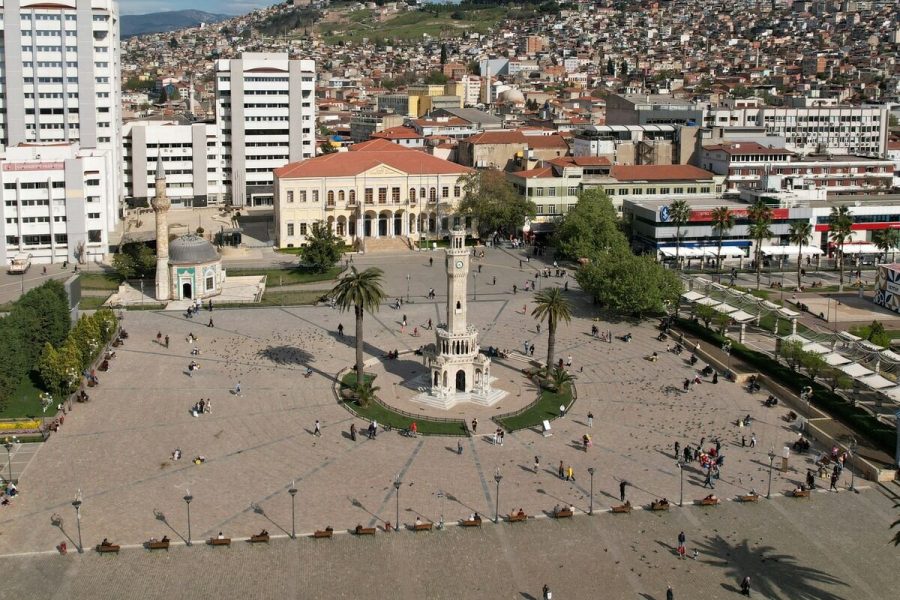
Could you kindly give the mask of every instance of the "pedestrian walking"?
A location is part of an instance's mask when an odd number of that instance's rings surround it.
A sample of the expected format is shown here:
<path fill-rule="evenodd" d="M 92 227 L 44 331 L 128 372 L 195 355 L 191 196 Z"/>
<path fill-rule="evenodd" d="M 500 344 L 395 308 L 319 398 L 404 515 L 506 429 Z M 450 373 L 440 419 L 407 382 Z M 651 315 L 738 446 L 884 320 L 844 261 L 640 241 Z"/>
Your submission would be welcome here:
<path fill-rule="evenodd" d="M 543 600 L 552 600 L 552 593 L 548 585 L 545 584 L 542 589 L 542 592 Z"/>
<path fill-rule="evenodd" d="M 523 342 L 523 346 L 524 350 L 523 353 L 526 354 L 528 353 L 529 346 L 529 342 L 527 340 Z"/>
<path fill-rule="evenodd" d="M 683 450 L 683 456 L 684 460 L 687 464 L 691 462 L 693 457 L 693 453 L 689 445 L 686 445 Z"/>
<path fill-rule="evenodd" d="M 536 323 L 536 332 L 539 334 L 541 331 L 541 325 L 538 321 L 538 323 Z"/>
<path fill-rule="evenodd" d="M 626 487 L 630 484 L 625 480 L 624 479 L 620 482 L 619 486 L 620 492 L 620 501 L 624 503 L 626 498 Z"/>
<path fill-rule="evenodd" d="M 169 348 L 169 341 L 170 339 L 168 335 L 166 335 L 164 339 L 166 348 Z"/>
<path fill-rule="evenodd" d="M 678 459 L 680 455 L 680 449 L 681 451 L 680 442 L 676 441 L 674 445 L 674 452 L 676 459 Z"/>
<path fill-rule="evenodd" d="M 571 465 L 567 467 L 566 480 L 569 481 L 575 481 L 574 469 Z"/>
<path fill-rule="evenodd" d="M 685 553 L 686 555 L 686 547 L 685 549 L 686 537 L 684 531 L 682 531 L 678 534 L 677 541 L 678 539 L 677 551 L 680 560 L 686 558 Z"/>
<path fill-rule="evenodd" d="M 529 356 L 534 356 L 535 348 L 534 344 L 531 344 L 529 348 Z"/>
<path fill-rule="evenodd" d="M 514 295 L 517 294 L 517 285 L 514 284 L 513 287 L 513 291 Z"/>
<path fill-rule="evenodd" d="M 318 419 L 315 421 L 314 430 L 314 435 L 318 437 L 322 436 L 321 435 L 321 429 L 320 422 Z"/>
<path fill-rule="evenodd" d="M 683 382 L 683 390 L 684 392 L 688 392 L 690 386 L 690 382 L 691 383 L 689 379 L 685 379 Z"/>
<path fill-rule="evenodd" d="M 356 426 L 353 422 L 350 427 L 350 433 L 351 441 L 355 442 L 357 439 L 357 431 Z"/>
<path fill-rule="evenodd" d="M 405 313 L 402 317 L 402 326 L 405 327 L 407 326 L 407 316 Z"/>
<path fill-rule="evenodd" d="M 457 453 L 458 455 L 462 455 L 463 451 L 463 448 L 461 440 L 458 440 L 457 443 Z"/>
<path fill-rule="evenodd" d="M 504 440 L 505 433 L 501 428 L 498 433 L 499 443 L 502 448 Z"/>
<path fill-rule="evenodd" d="M 537 474 L 539 470 L 540 466 L 540 460 L 538 456 L 534 456 L 534 465 L 533 469 L 535 474 Z"/>
<path fill-rule="evenodd" d="M 588 427 L 591 428 L 593 427 L 593 419 L 594 417 L 592 412 L 589 412 L 587 416 L 588 420 Z"/>
<path fill-rule="evenodd" d="M 492 285 L 496 285 L 496 276 L 493 276 Z"/>
<path fill-rule="evenodd" d="M 747 436 L 743 435 L 741 437 L 741 446 L 742 448 L 746 447 L 746 437 Z"/>
<path fill-rule="evenodd" d="M 712 480 L 712 468 L 707 469 L 706 475 L 704 480 L 703 487 L 708 487 L 711 489 L 715 489 L 715 486 Z"/>
<path fill-rule="evenodd" d="M 755 433 L 751 433 L 750 444 L 750 448 L 755 448 L 757 444 L 757 438 Z"/>
<path fill-rule="evenodd" d="M 473 418 L 471 423 L 473 435 L 477 432 L 477 428 L 478 422 L 477 418 Z"/>
<path fill-rule="evenodd" d="M 740 586 L 741 590 L 741 594 L 749 597 L 751 590 L 751 583 L 750 576 L 745 576 L 741 582 Z"/>
<path fill-rule="evenodd" d="M 672 588 L 671 585 L 668 585 L 667 588 L 666 596 L 666 600 L 674 600 L 674 593 Z"/>
<path fill-rule="evenodd" d="M 560 461 L 559 467 L 558 468 L 558 472 L 560 479 L 564 479 L 566 476 L 565 467 L 564 469 L 563 461 Z"/>
<path fill-rule="evenodd" d="M 499 429 L 498 429 L 493 432 L 491 440 L 492 440 L 492 445 L 497 445 L 499 441 Z"/>
<path fill-rule="evenodd" d="M 830 486 L 829 491 L 833 490 L 836 492 L 838 491 L 836 485 L 837 487 L 837 482 L 839 477 L 839 473 L 835 470 L 832 474 L 830 480 Z"/>
<path fill-rule="evenodd" d="M 242 382 L 238 381 L 235 386 L 234 390 L 234 394 L 240 396 L 242 396 L 242 390 L 241 383 Z"/>
<path fill-rule="evenodd" d="M 211 318 L 210 317 L 207 327 L 212 328 L 214 327 L 213 319 Z"/>
<path fill-rule="evenodd" d="M 429 318 L 427 324 L 427 329 L 430 330 L 431 330 L 433 325 L 432 322 L 432 320 L 433 319 Z"/>
<path fill-rule="evenodd" d="M 566 367 L 570 367 L 572 366 L 572 362 L 573 360 L 571 354 L 568 354 L 566 360 L 566 364 L 565 362 Z"/>
<path fill-rule="evenodd" d="M 429 266 L 432 267 L 433 265 L 434 260 L 433 257 L 429 257 Z"/>
<path fill-rule="evenodd" d="M 158 332 L 156 338 L 158 346 L 159 345 L 161 345 L 162 333 L 160 332 Z"/>
<path fill-rule="evenodd" d="M 342 324 L 340 322 L 337 328 L 338 334 L 340 338 L 343 338 L 344 332 L 344 328 Z"/>
<path fill-rule="evenodd" d="M 719 439 L 717 438 L 715 441 L 716 454 L 719 455 L 721 451 L 721 443 Z"/>

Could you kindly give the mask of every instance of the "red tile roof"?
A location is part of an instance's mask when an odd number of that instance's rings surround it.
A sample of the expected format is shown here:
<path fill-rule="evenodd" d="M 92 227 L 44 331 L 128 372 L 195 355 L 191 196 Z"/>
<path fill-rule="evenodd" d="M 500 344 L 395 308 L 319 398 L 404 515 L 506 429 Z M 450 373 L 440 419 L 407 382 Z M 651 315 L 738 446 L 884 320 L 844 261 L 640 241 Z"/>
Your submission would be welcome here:
<path fill-rule="evenodd" d="M 546 166 L 541 166 L 533 169 L 508 173 L 510 176 L 528 179 L 534 178 L 555 177 L 552 167 Z"/>
<path fill-rule="evenodd" d="M 520 130 L 503 130 L 499 131 L 487 131 L 465 138 L 463 141 L 473 144 L 526 144 L 529 148 L 538 149 L 551 149 L 555 148 L 568 150 L 568 146 L 565 141 L 560 135 L 555 133 L 550 135 L 526 135 Z"/>
<path fill-rule="evenodd" d="M 373 138 L 394 139 L 422 139 L 422 136 L 412 129 L 404 126 L 397 126 L 395 127 L 388 128 L 380 132 L 373 133 L 371 137 Z"/>
<path fill-rule="evenodd" d="M 420 151 L 403 147 L 384 139 L 376 139 L 353 145 L 348 152 L 342 152 L 324 155 L 287 165 L 275 170 L 275 176 L 280 179 L 352 176 L 364 173 L 379 165 L 385 165 L 411 175 L 464 174 L 471 173 L 472 169 L 441 159 Z"/>
<path fill-rule="evenodd" d="M 756 142 L 732 142 L 722 144 L 702 146 L 704 149 L 710 151 L 722 151 L 730 155 L 741 154 L 759 154 L 763 155 L 784 154 L 794 154 L 783 148 L 770 148 L 762 145 Z"/>
<path fill-rule="evenodd" d="M 561 157 L 550 160 L 550 163 L 563 167 L 571 165 L 580 166 L 608 166 L 612 165 L 611 161 L 607 158 L 601 157 L 582 156 L 574 157 L 568 156 L 570 157 Z"/>
<path fill-rule="evenodd" d="M 620 181 L 678 181 L 709 180 L 715 175 L 710 172 L 691 165 L 614 165 L 609 175 Z"/>

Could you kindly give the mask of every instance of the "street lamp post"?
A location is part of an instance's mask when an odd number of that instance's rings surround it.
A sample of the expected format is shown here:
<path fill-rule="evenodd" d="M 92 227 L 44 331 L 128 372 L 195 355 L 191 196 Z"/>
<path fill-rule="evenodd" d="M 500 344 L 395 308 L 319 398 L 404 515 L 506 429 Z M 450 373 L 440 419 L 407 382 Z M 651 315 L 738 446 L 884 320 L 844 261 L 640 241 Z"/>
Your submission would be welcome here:
<path fill-rule="evenodd" d="M 187 507 L 187 517 L 188 535 L 186 543 L 187 547 L 192 545 L 191 536 L 191 531 L 190 504 L 193 499 L 193 497 L 188 490 L 183 498 L 186 503 Z"/>
<path fill-rule="evenodd" d="M 771 494 L 771 489 L 772 471 L 774 459 L 776 456 L 773 448 L 772 447 L 768 453 L 769 462 L 768 481 L 768 486 L 766 498 L 770 500 Z"/>
<path fill-rule="evenodd" d="M 394 487 L 396 491 L 396 517 L 394 531 L 399 531 L 399 491 L 402 483 L 398 474 L 395 479 L 393 483 Z"/>
<path fill-rule="evenodd" d="M 679 507 L 683 507 L 683 484 L 684 480 L 683 476 L 685 463 L 682 457 L 679 457 L 676 462 L 676 464 L 680 472 L 680 490 Z"/>
<path fill-rule="evenodd" d="M 477 272 L 473 272 L 473 301 L 478 299 L 477 298 Z"/>
<path fill-rule="evenodd" d="M 410 301 L 410 281 L 411 277 L 410 274 L 406 274 L 407 286 L 407 295 L 406 300 L 408 304 Z"/>
<path fill-rule="evenodd" d="M 9 481 L 12 482 L 14 481 L 13 474 L 11 468 L 11 450 L 13 446 L 11 442 L 7 441 L 3 443 L 8 455 L 8 465 Z"/>
<path fill-rule="evenodd" d="M 296 539 L 295 516 L 295 497 L 298 491 L 295 486 L 295 482 L 293 480 L 291 486 L 288 491 L 291 497 L 292 513 L 292 526 L 291 539 Z"/>
<path fill-rule="evenodd" d="M 849 453 L 848 462 L 847 466 L 850 471 L 851 475 L 851 481 L 848 490 L 859 493 L 855 486 L 855 473 L 852 466 L 849 461 L 855 456 L 858 446 L 858 444 L 855 438 L 851 438 L 849 446 Z"/>
<path fill-rule="evenodd" d="M 499 496 L 500 484 L 502 477 L 499 467 L 498 467 L 494 476 L 496 484 L 495 505 L 495 517 L 494 522 L 497 523 L 499 522 Z"/>
<path fill-rule="evenodd" d="M 83 547 L 81 529 L 81 523 L 80 508 L 82 504 L 82 499 L 81 490 L 79 489 L 74 500 L 73 499 L 72 505 L 76 511 L 76 518 L 78 538 L 78 553 L 83 553 Z"/>
<path fill-rule="evenodd" d="M 593 489 L 594 475 L 595 471 L 594 467 L 590 467 L 587 469 L 590 476 L 590 494 L 589 509 L 588 514 L 593 516 Z"/>

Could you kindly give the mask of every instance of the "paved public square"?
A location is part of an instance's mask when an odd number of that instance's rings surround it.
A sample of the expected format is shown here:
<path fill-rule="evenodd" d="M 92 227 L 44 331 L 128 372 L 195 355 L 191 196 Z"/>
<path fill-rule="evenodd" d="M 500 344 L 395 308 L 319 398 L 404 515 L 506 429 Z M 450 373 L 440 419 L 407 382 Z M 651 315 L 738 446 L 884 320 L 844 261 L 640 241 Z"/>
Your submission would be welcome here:
<path fill-rule="evenodd" d="M 472 531 L 454 529 L 428 534 L 377 535 L 375 540 L 277 540 L 268 548 L 233 547 L 212 563 L 202 541 L 219 533 L 240 539 L 264 529 L 285 537 L 292 529 L 290 486 L 296 484 L 296 531 L 303 534 L 332 525 L 338 533 L 359 525 L 379 527 L 396 520 L 395 476 L 400 478 L 400 522 L 457 520 L 475 512 L 494 517 L 498 471 L 501 515 L 520 507 L 533 516 L 570 502 L 578 513 L 589 511 L 592 467 L 595 511 L 619 504 L 619 482 L 626 479 L 628 500 L 638 506 L 662 497 L 678 502 L 680 479 L 671 446 L 721 440 L 725 461 L 715 492 L 723 500 L 754 490 L 767 493 L 770 448 L 780 449 L 797 438 L 780 417 L 787 409 L 761 407 L 765 394 L 751 395 L 723 378 L 716 386 L 707 380 L 685 394 L 681 381 L 694 374 L 684 355 L 668 354 L 651 323 L 597 321 L 599 329 L 633 334 L 633 342 L 603 342 L 589 335 L 598 312 L 568 278 L 575 319 L 558 330 L 557 357 L 572 355 L 579 397 L 569 414 L 554 423 L 551 438 L 530 430 L 507 434 L 504 446 L 491 445 L 489 413 L 510 411 L 535 394 L 516 359 L 497 362 L 495 373 L 513 393 L 492 409 L 453 409 L 448 416 L 479 417 L 478 437 L 464 439 L 462 456 L 452 438 L 405 438 L 392 431 L 352 442 L 347 433 L 354 418 L 333 398 L 333 376 L 353 361 L 353 315 L 324 307 L 205 311 L 190 321 L 178 312 L 128 312 L 123 323 L 130 335 L 86 404 L 75 405 L 60 431 L 37 451 L 19 476 L 22 495 L 10 506 L 0 508 L 0 551 L 17 584 L 26 585 L 37 572 L 47 573 L 43 597 L 172 597 L 177 582 L 193 587 L 191 569 L 203 570 L 198 597 L 275 594 L 349 597 L 372 585 L 374 597 L 538 597 L 544 580 L 554 586 L 554 597 L 664 598 L 666 581 L 682 586 L 680 597 L 717 598 L 733 595 L 737 577 L 750 567 L 759 579 L 770 578 L 768 598 L 886 598 L 899 582 L 896 548 L 888 544 L 895 486 L 868 484 L 859 495 L 845 491 L 851 475 L 845 470 L 838 494 L 817 493 L 809 503 L 779 496 L 802 481 L 813 456 L 792 456 L 788 471 L 772 473 L 773 500 L 748 507 L 729 502 L 715 509 L 673 508 L 670 514 L 580 515 L 566 524 L 544 521 Z M 405 297 L 409 272 L 411 303 L 365 315 L 367 360 L 394 349 L 413 350 L 432 338 L 420 325 L 441 320 L 446 293 L 441 251 L 430 268 L 425 254 L 356 258 L 357 267 L 380 264 L 390 298 Z M 480 345 L 520 351 L 525 341 L 536 344 L 535 358 L 545 355 L 547 334 L 536 332 L 530 294 L 520 291 L 536 262 L 519 267 L 519 253 L 489 248 L 477 281 L 477 301 L 470 303 L 469 318 L 481 331 Z M 147 557 L 144 550 L 125 548 L 119 557 L 56 556 L 54 548 L 64 540 L 72 551 L 78 536 L 72 500 L 78 489 L 83 495 L 81 534 L 86 547 L 105 538 L 128 547 L 165 534 L 180 544 L 188 537 L 185 493 L 191 491 L 191 534 L 197 548 L 174 548 L 168 555 Z M 670 555 L 678 528 L 688 528 L 704 559 L 681 564 Z M 708 494 L 695 462 L 684 471 L 684 504 Z M 212 413 L 193 418 L 189 408 L 201 398 L 212 400 Z M 575 469 L 574 482 L 556 477 L 560 462 Z M 795 582 L 785 565 L 797 562 L 806 577 Z M 736 421 L 748 413 L 755 418 L 752 428 L 738 429 Z M 579 440 L 588 431 L 595 445 L 585 453 Z M 541 278 L 540 285 L 564 286 L 565 278 Z M 156 342 L 157 331 L 170 337 L 169 348 Z M 435 302 L 424 301 L 431 286 L 439 294 Z M 186 367 L 192 359 L 201 365 L 191 377 Z M 312 435 L 316 419 L 322 422 L 322 437 Z M 184 458 L 170 460 L 177 447 Z M 404 313 L 410 326 L 399 330 Z M 659 361 L 645 359 L 656 350 Z"/>

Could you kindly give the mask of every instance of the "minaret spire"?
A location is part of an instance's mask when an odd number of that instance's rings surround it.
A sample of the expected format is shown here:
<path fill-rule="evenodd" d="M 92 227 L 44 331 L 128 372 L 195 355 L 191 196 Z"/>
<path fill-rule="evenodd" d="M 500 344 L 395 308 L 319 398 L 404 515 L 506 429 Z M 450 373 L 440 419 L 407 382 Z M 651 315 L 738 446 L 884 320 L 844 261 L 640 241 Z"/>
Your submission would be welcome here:
<path fill-rule="evenodd" d="M 166 180 L 162 157 L 158 155 L 155 182 L 155 195 L 151 202 L 151 206 L 155 213 L 156 227 L 156 250 L 157 258 L 156 281 L 156 300 L 167 301 L 171 298 L 168 263 L 169 249 L 167 214 L 171 205 L 166 193 Z"/>

